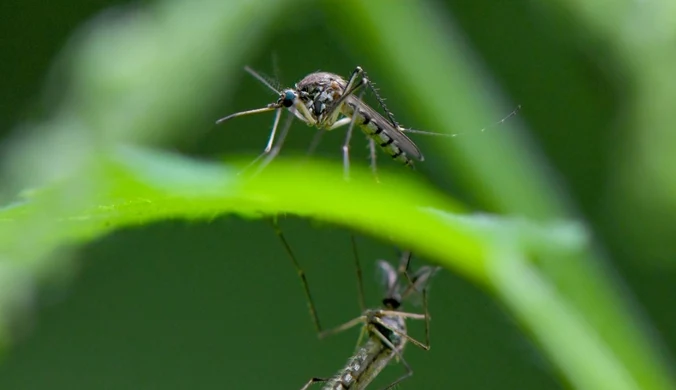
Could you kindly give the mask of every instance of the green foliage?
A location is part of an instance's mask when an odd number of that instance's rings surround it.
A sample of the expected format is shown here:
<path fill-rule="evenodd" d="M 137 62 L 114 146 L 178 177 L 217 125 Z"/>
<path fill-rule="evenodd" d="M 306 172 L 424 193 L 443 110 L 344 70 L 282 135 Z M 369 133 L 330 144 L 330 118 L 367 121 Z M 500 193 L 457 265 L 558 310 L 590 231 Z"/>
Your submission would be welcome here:
<path fill-rule="evenodd" d="M 8 330 L 14 308 L 30 290 L 27 286 L 46 277 L 68 257 L 63 246 L 89 241 L 117 229 L 168 219 L 207 220 L 229 213 L 258 219 L 288 213 L 345 226 L 393 241 L 460 273 L 495 294 L 573 386 L 586 389 L 666 389 L 674 386 L 659 358 L 623 302 L 618 289 L 602 270 L 583 221 L 576 221 L 525 144 L 509 134 L 440 146 L 444 156 L 466 163 L 464 184 L 504 216 L 465 215 L 463 206 L 403 172 L 382 173 L 378 184 L 367 172 L 354 168 L 347 183 L 336 165 L 313 160 L 311 164 L 279 159 L 258 175 L 239 174 L 242 165 L 201 162 L 146 147 L 121 145 L 154 143 L 171 138 L 187 113 L 198 109 L 194 102 L 215 93 L 214 82 L 232 86 L 249 47 L 255 46 L 265 26 L 282 8 L 308 4 L 290 1 L 241 1 L 190 2 L 160 2 L 129 18 L 100 20 L 73 41 L 61 66 L 73 79 L 72 89 L 47 121 L 24 129 L 28 135 L 16 142 L 5 162 L 5 182 L 16 190 L 32 187 L 21 199 L 0 211 L 0 346 L 10 341 Z M 429 129 L 481 128 L 488 118 L 499 117 L 493 100 L 476 92 L 480 72 L 468 65 L 457 42 L 449 39 L 451 29 L 423 2 L 342 1 L 323 4 L 341 14 L 346 28 L 357 32 L 390 73 L 403 102 L 423 117 Z M 454 86 L 436 99 L 426 99 L 437 84 Z"/>

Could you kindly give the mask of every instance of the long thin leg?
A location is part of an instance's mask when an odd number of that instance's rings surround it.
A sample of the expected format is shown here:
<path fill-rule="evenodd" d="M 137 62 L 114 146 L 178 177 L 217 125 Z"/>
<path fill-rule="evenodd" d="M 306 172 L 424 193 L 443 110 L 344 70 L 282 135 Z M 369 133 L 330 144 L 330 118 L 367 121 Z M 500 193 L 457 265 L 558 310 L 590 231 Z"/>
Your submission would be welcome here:
<path fill-rule="evenodd" d="M 379 317 L 375 317 L 376 321 L 400 336 L 404 337 L 415 345 L 425 350 L 430 350 L 429 333 L 429 317 L 427 309 L 426 290 L 423 290 L 423 303 L 425 307 L 425 311 L 424 318 L 426 322 L 426 344 L 423 344 L 406 334 L 386 325 Z M 410 366 L 405 360 L 399 351 L 393 348 L 391 348 L 397 355 L 400 361 L 404 366 L 407 372 L 382 390 L 391 389 L 399 383 L 413 375 L 413 371 Z M 415 313 L 400 313 L 405 314 L 407 318 L 420 318 Z M 376 332 L 382 340 L 384 337 L 380 332 Z M 417 317 L 413 317 L 414 314 Z M 408 258 L 410 261 L 410 256 Z"/>
<path fill-rule="evenodd" d="M 379 104 L 388 117 L 392 125 L 396 128 L 400 128 L 399 124 L 395 121 L 393 113 L 386 107 L 384 99 L 380 95 L 377 88 L 375 88 L 375 84 L 371 81 L 366 72 L 362 70 L 363 78 L 368 88 L 370 88 L 374 94 Z"/>
<path fill-rule="evenodd" d="M 337 327 L 320 333 L 319 338 L 322 339 L 326 337 L 346 330 L 366 321 L 366 316 L 363 315 L 353 319 Z"/>
<path fill-rule="evenodd" d="M 274 141 L 274 140 L 281 115 L 282 110 L 281 108 L 277 110 L 274 121 L 273 126 L 273 127 L 269 136 L 268 142 L 264 150 L 264 153 L 269 153 L 272 148 Z"/>
<path fill-rule="evenodd" d="M 357 341 L 353 355 L 357 355 L 356 354 L 361 346 L 364 338 L 367 335 L 368 331 L 366 326 L 363 326 L 360 331 L 360 334 Z"/>
<path fill-rule="evenodd" d="M 362 76 L 364 72 L 362 68 L 358 66 L 352 73 L 342 94 L 338 100 L 333 103 L 332 107 L 328 111 L 326 117 L 329 118 L 334 114 L 334 111 L 338 109 L 345 101 L 349 96 L 353 95 L 357 91 L 364 86 L 366 81 Z"/>
<path fill-rule="evenodd" d="M 295 268 L 298 275 L 301 280 L 308 304 L 310 315 L 316 329 L 317 333 L 321 335 L 322 331 L 317 313 L 315 309 L 314 301 L 312 299 L 309 287 L 304 271 L 299 264 L 290 246 L 276 220 L 273 218 L 272 223 L 276 234 L 280 239 Z"/>
<path fill-rule="evenodd" d="M 407 271 L 410 263 L 411 256 L 411 252 L 404 252 L 399 268 L 399 273 L 404 273 L 408 279 L 409 285 L 407 289 L 402 296 L 406 297 L 411 289 L 417 290 L 416 283 L 428 283 L 430 277 L 439 270 L 439 267 L 425 269 L 422 274 L 416 275 L 416 281 L 413 281 L 410 277 Z M 427 287 L 423 285 L 422 292 L 422 296 L 424 312 L 425 328 L 425 343 L 429 349 L 430 341 L 430 320 L 428 308 L 427 293 Z"/>
<path fill-rule="evenodd" d="M 375 180 L 376 182 L 380 182 L 377 174 L 377 162 L 376 164 L 377 154 L 375 142 L 372 138 L 369 138 L 369 148 L 371 164 L 370 166 Z"/>
<path fill-rule="evenodd" d="M 404 380 L 407 379 L 413 375 L 413 371 L 408 363 L 399 354 L 400 358 L 399 357 L 400 361 L 406 369 L 406 373 L 390 384 L 384 388 L 383 389 L 383 390 L 387 390 L 392 388 L 400 383 Z"/>
<path fill-rule="evenodd" d="M 409 270 L 412 254 L 409 250 L 402 253 L 399 266 L 397 270 L 399 274 L 403 274 L 405 277 L 410 287 L 415 285 L 414 284 L 409 274 Z"/>
<path fill-rule="evenodd" d="M 246 171 L 249 168 L 257 162 L 263 157 L 269 154 L 272 148 L 280 119 L 282 111 L 279 107 L 276 111 L 272 129 L 269 136 L 268 142 L 263 152 L 251 162 L 245 166 L 242 172 Z"/>
<path fill-rule="evenodd" d="M 347 94 L 351 94 L 355 92 L 359 88 L 364 85 L 364 81 L 365 82 L 361 76 L 365 74 L 363 70 L 360 66 L 357 66 L 351 74 L 349 79 L 344 92 Z"/>
<path fill-rule="evenodd" d="M 342 147 L 343 156 L 344 176 L 345 180 L 349 180 L 349 146 L 354 126 L 354 121 L 351 121 L 347 131 L 345 141 Z"/>
<path fill-rule="evenodd" d="M 363 283 L 362 272 L 360 264 L 355 236 L 351 232 L 350 236 L 351 240 L 351 245 L 355 262 L 355 266 L 357 281 L 358 295 L 360 310 L 362 313 L 366 311 L 365 296 L 364 292 Z"/>
<path fill-rule="evenodd" d="M 381 332 L 374 328 L 373 332 L 383 343 L 385 345 L 394 352 L 398 359 L 404 366 L 407 372 L 403 376 L 396 380 L 382 390 L 386 390 L 391 388 L 410 376 L 412 376 L 413 372 L 410 366 L 403 357 L 403 356 L 385 336 Z M 392 328 L 388 327 L 386 328 L 393 330 Z"/>
<path fill-rule="evenodd" d="M 428 347 L 428 351 L 431 344 L 430 343 L 430 318 L 428 310 L 427 293 L 427 289 L 423 289 L 423 302 L 425 317 L 425 342 Z"/>
<path fill-rule="evenodd" d="M 256 173 L 260 173 L 279 153 L 287 136 L 294 117 L 289 115 L 281 131 L 277 142 L 271 149 L 265 158 L 261 163 L 258 168 Z M 267 154 L 265 153 L 256 159 L 257 160 Z"/>
<path fill-rule="evenodd" d="M 344 144 L 342 148 L 343 152 L 344 173 L 346 181 L 349 178 L 349 145 L 353 130 L 354 129 L 355 121 L 351 119 L 347 132 Z M 365 88 L 360 94 L 357 100 L 361 100 L 362 95 L 365 92 Z"/>
<path fill-rule="evenodd" d="M 307 154 L 308 156 L 314 154 L 314 153 L 320 142 L 325 132 L 326 131 L 320 130 L 315 133 L 315 134 L 308 149 Z"/>
<path fill-rule="evenodd" d="M 374 312 L 379 317 L 398 317 L 408 319 L 414 319 L 421 320 L 425 318 L 424 314 L 406 312 L 395 310 L 385 310 L 381 309 Z M 386 325 L 387 329 L 391 327 Z"/>
<path fill-rule="evenodd" d="M 351 123 L 352 119 L 348 117 L 344 118 L 343 118 L 335 122 L 328 130 L 330 131 L 348 124 Z"/>
<path fill-rule="evenodd" d="M 317 383 L 326 382 L 330 379 L 322 378 L 312 378 L 299 390 L 307 390 L 311 385 Z"/>
<path fill-rule="evenodd" d="M 387 325 L 381 318 L 375 316 L 374 321 L 380 325 L 390 330 L 394 333 L 400 336 L 406 338 L 410 342 L 419 347 L 425 350 L 429 350 L 430 346 L 423 343 L 405 333 Z M 417 317 L 407 316 L 409 318 L 422 319 L 426 318 L 422 315 L 418 315 L 414 313 L 407 313 L 410 315 L 415 315 Z"/>
<path fill-rule="evenodd" d="M 352 73 L 342 94 L 327 110 L 321 122 L 320 127 L 326 127 L 327 124 L 331 124 L 330 128 L 336 128 L 334 125 L 340 112 L 340 108 L 345 101 L 365 85 L 365 80 L 360 76 L 363 74 L 363 70 L 358 66 Z"/>

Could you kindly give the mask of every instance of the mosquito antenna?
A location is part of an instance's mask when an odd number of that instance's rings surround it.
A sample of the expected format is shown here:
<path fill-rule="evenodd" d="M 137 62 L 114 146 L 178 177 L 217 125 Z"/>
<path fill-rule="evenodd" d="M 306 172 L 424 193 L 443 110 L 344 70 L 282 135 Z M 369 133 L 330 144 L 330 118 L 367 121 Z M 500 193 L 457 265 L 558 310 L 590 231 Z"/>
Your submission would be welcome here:
<path fill-rule="evenodd" d="M 281 95 L 281 93 L 278 89 L 273 86 L 271 81 L 260 73 L 247 66 L 244 67 L 245 71 L 246 71 L 260 82 L 276 93 Z"/>
<path fill-rule="evenodd" d="M 400 128 L 401 131 L 405 133 L 420 134 L 431 136 L 451 137 L 455 137 L 469 133 L 469 132 L 450 134 L 440 133 L 421 130 Z M 501 120 L 479 130 L 479 132 L 483 132 L 494 127 L 498 126 L 502 124 L 510 118 L 516 115 L 521 109 L 521 105 L 518 105 L 515 109 L 506 116 L 501 119 Z"/>
<path fill-rule="evenodd" d="M 274 80 L 278 82 L 279 80 L 282 80 L 282 74 L 279 65 L 279 56 L 278 56 L 276 51 L 272 51 L 271 55 L 271 59 L 273 70 L 273 74 Z M 277 84 L 278 88 L 279 86 L 277 82 Z"/>

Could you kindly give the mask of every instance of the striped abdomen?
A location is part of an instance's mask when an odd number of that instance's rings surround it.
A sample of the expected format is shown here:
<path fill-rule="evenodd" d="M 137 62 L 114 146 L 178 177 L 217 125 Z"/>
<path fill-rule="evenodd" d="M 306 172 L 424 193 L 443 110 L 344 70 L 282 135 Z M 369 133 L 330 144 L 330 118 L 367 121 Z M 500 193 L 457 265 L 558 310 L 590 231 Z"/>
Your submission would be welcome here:
<path fill-rule="evenodd" d="M 423 159 L 421 153 L 413 142 L 400 130 L 395 127 L 381 115 L 366 105 L 355 99 L 347 99 L 342 108 L 342 113 L 347 116 L 351 117 L 355 124 L 359 126 L 366 135 L 373 140 L 389 155 L 394 159 L 410 167 L 413 167 L 413 160 L 408 156 L 411 155 L 419 160 Z"/>

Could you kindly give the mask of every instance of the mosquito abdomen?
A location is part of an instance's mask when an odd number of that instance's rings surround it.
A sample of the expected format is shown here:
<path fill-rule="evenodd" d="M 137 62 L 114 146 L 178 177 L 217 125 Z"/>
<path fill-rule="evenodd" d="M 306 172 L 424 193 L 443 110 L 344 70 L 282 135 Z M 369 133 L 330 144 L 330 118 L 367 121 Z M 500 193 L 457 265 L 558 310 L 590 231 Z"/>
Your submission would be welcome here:
<path fill-rule="evenodd" d="M 360 390 L 365 388 L 387 365 L 395 357 L 395 352 L 381 342 L 377 338 L 372 337 L 350 358 L 344 368 L 340 371 L 321 388 L 324 390 Z M 404 340 L 401 345 L 396 345 L 400 352 L 403 348 Z"/>
<path fill-rule="evenodd" d="M 367 112 L 360 109 L 355 110 L 354 104 L 347 102 L 344 106 L 346 111 L 344 114 L 351 117 L 362 130 L 366 136 L 372 139 L 378 146 L 395 160 L 400 162 L 409 167 L 413 167 L 413 162 L 406 153 L 389 133 L 393 131 L 400 131 L 393 128 L 389 123 L 385 123 L 383 119 L 374 117 Z"/>

